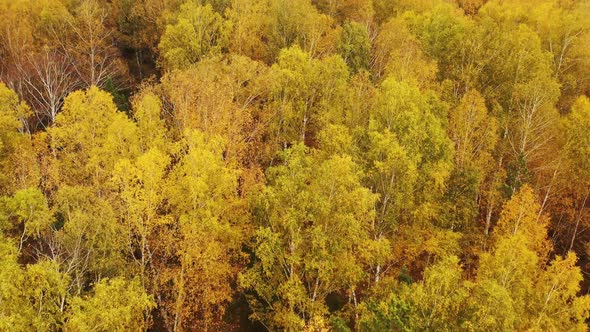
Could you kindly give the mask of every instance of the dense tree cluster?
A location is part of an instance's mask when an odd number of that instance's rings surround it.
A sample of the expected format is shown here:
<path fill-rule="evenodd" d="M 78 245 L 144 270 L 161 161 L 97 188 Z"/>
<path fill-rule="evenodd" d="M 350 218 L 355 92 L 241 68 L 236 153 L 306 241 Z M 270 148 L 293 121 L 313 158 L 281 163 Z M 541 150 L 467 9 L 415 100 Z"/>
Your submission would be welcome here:
<path fill-rule="evenodd" d="M 143 331 L 587 331 L 590 314 L 590 82 L 590 1 L 586 0 L 99 0 L 0 0 L 0 331 Z"/>

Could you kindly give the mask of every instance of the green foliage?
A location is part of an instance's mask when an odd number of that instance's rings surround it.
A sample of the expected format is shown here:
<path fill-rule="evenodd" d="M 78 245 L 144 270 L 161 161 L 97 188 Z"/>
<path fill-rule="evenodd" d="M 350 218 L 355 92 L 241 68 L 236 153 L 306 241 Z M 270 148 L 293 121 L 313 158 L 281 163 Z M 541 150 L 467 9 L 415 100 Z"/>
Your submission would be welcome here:
<path fill-rule="evenodd" d="M 464 17 L 455 13 L 458 9 L 449 4 L 439 4 L 431 10 L 418 15 L 410 12 L 406 14 L 405 18 L 409 23 L 409 27 L 423 44 L 423 48 L 426 54 L 436 60 L 439 67 L 439 75 L 444 75 L 450 72 L 461 49 L 461 44 L 465 37 L 465 33 L 467 21 Z"/>
<path fill-rule="evenodd" d="M 181 6 L 174 23 L 167 26 L 159 45 L 159 49 L 165 62 L 166 69 L 184 69 L 196 63 L 208 55 L 219 53 L 227 44 L 228 33 L 230 29 L 229 23 L 223 19 L 219 13 L 214 12 L 211 5 L 200 6 L 197 1 L 189 1 Z"/>
<path fill-rule="evenodd" d="M 21 238 L 21 243 L 27 236 L 39 237 L 41 232 L 47 230 L 53 221 L 52 215 L 45 197 L 38 189 L 30 188 L 18 191 L 11 197 L 4 197 L 0 199 L 0 230 L 5 233 L 18 230 L 22 233 Z"/>
<path fill-rule="evenodd" d="M 366 304 L 361 310 L 367 310 L 361 317 L 360 324 L 360 330 L 365 331 L 401 331 L 412 331 L 413 324 L 411 314 L 411 309 L 410 305 L 398 297 L 398 295 L 392 293 L 387 299 L 378 303 L 372 301 Z"/>
<path fill-rule="evenodd" d="M 23 268 L 17 262 L 17 250 L 7 238 L 2 235 L 2 244 L 0 248 L 0 318 L 0 329 L 5 330 L 23 331 L 38 330 L 53 330 L 58 328 L 64 320 L 63 312 L 69 279 L 67 275 L 60 272 L 58 263 L 53 261 L 41 261 Z"/>
<path fill-rule="evenodd" d="M 271 69 L 271 74 L 274 81 L 272 88 L 273 104 L 276 114 L 270 128 L 275 139 L 284 146 L 290 143 L 304 142 L 308 144 L 315 139 L 312 134 L 318 132 L 326 123 L 338 118 L 341 113 L 340 103 L 345 93 L 345 88 L 348 77 L 348 70 L 343 60 L 339 56 L 334 56 L 320 60 L 312 59 L 309 54 L 296 47 L 282 50 L 277 62 Z"/>
<path fill-rule="evenodd" d="M 583 327 L 578 315 L 585 315 L 589 307 L 587 296 L 574 298 L 579 288 L 579 268 L 572 267 L 577 257 L 571 252 L 565 259 L 558 257 L 549 263 L 547 259 L 547 217 L 541 214 L 531 189 L 525 185 L 506 204 L 495 232 L 497 239 L 493 251 L 482 255 L 477 278 L 476 291 L 475 310 L 473 323 L 480 328 L 497 330 L 512 329 L 520 330 L 535 329 L 554 329 L 560 326 L 570 330 L 576 330 Z M 572 305 L 564 309 L 562 301 L 571 301 Z M 499 306 L 496 312 L 489 310 L 495 304 Z"/>
<path fill-rule="evenodd" d="M 453 150 L 449 139 L 445 132 L 444 126 L 445 120 L 437 113 L 445 110 L 437 99 L 429 93 L 421 93 L 417 87 L 391 79 L 386 79 L 383 83 L 377 106 L 372 115 L 370 126 L 374 148 L 370 149 L 369 160 L 373 160 L 375 174 L 374 187 L 378 188 L 383 204 L 382 209 L 385 215 L 389 204 L 397 216 L 386 220 L 402 220 L 405 214 L 416 213 L 427 219 L 433 218 L 435 213 L 431 208 L 430 204 L 443 190 L 452 165 L 451 161 Z"/>
<path fill-rule="evenodd" d="M 364 276 L 362 267 L 371 260 L 370 244 L 372 240 L 367 236 L 373 214 L 372 206 L 376 197 L 360 185 L 357 167 L 348 156 L 334 156 L 326 160 L 319 160 L 300 143 L 282 153 L 284 164 L 268 169 L 269 184 L 260 199 L 260 227 L 257 231 L 255 249 L 256 260 L 253 268 L 241 276 L 240 281 L 243 287 L 256 293 L 250 300 L 254 309 L 253 317 L 261 320 L 268 326 L 289 329 L 301 329 L 314 317 L 326 315 L 327 309 L 324 302 L 327 295 L 339 289 L 349 289 Z"/>
<path fill-rule="evenodd" d="M 419 330 L 434 330 L 449 331 L 456 330 L 462 319 L 465 302 L 469 295 L 468 288 L 462 284 L 461 275 L 462 271 L 457 257 L 451 256 L 444 258 L 439 262 L 426 270 L 424 273 L 424 279 L 422 283 L 417 283 L 412 285 L 411 293 L 407 295 L 413 308 L 414 319 L 416 323 L 415 328 Z"/>
<path fill-rule="evenodd" d="M 372 60 L 373 72 L 377 77 L 389 77 L 394 78 L 399 81 L 406 81 L 423 86 L 429 86 L 435 77 L 437 70 L 437 66 L 436 62 L 428 58 L 420 46 L 420 42 L 417 37 L 411 32 L 407 22 L 403 18 L 398 16 L 391 19 L 382 25 L 378 35 L 377 35 L 373 44 Z"/>
<path fill-rule="evenodd" d="M 355 73 L 363 69 L 367 70 L 369 66 L 371 45 L 366 27 L 356 22 L 348 22 L 343 25 L 343 29 L 337 48 L 338 53 L 339 53 L 348 65 L 352 73 Z"/>
<path fill-rule="evenodd" d="M 107 93 L 95 87 L 93 87 L 85 91 L 77 91 L 71 94 L 66 98 L 62 112 L 58 115 L 55 125 L 49 129 L 51 148 L 58 161 L 59 174 L 55 174 L 58 182 L 62 181 L 71 185 L 90 184 L 100 187 L 100 185 L 105 183 L 114 166 L 119 158 L 128 158 L 137 154 L 137 143 L 136 126 L 122 113 L 118 112 L 111 96 Z"/>
<path fill-rule="evenodd" d="M 55 203 L 57 221 L 47 239 L 49 243 L 54 243 L 54 255 L 59 257 L 70 266 L 69 272 L 73 280 L 71 288 L 81 292 L 87 282 L 99 277 L 116 275 L 125 269 L 124 253 L 128 247 L 127 239 L 130 234 L 128 228 L 118 222 L 112 205 L 103 198 L 96 196 L 91 188 L 80 186 L 62 186 L 55 195 Z"/>
<path fill-rule="evenodd" d="M 66 323 L 64 327 L 64 331 L 77 331 L 93 329 L 99 331 L 139 331 L 144 330 L 146 325 L 144 316 L 144 312 L 152 308 L 155 304 L 152 298 L 146 294 L 137 278 L 129 281 L 120 278 L 108 279 L 104 278 L 93 286 L 93 294 L 82 297 L 74 297 L 71 301 L 71 309 Z"/>

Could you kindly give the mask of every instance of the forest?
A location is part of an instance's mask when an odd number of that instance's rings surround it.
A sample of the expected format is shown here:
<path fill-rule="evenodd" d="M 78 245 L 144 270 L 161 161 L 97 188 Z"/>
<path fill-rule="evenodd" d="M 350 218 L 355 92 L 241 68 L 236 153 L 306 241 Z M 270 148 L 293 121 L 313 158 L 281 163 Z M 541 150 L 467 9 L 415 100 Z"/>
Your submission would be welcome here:
<path fill-rule="evenodd" d="M 307 332 L 450 331 L 588 331 L 590 319 L 590 0 L 0 0 L 0 331 L 302 331 Z"/>

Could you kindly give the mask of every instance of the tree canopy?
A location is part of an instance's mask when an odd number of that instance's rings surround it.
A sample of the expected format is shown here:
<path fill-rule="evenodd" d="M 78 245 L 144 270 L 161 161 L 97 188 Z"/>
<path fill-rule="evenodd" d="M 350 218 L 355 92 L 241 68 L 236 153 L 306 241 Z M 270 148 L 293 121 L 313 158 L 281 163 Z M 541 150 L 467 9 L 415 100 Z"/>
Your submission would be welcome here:
<path fill-rule="evenodd" d="M 0 0 L 0 331 L 587 331 L 590 313 L 590 0 Z"/>

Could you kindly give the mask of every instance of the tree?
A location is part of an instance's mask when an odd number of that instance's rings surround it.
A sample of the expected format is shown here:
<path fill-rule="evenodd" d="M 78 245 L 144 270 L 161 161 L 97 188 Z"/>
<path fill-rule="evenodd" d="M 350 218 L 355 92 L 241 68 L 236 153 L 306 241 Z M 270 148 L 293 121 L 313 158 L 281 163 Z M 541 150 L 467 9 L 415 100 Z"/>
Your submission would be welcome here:
<path fill-rule="evenodd" d="M 9 138 L 16 132 L 24 133 L 27 132 L 26 123 L 27 118 L 30 114 L 30 110 L 28 105 L 20 100 L 15 92 L 8 88 L 4 83 L 0 83 L 0 106 L 1 124 L 3 127 L 2 133 L 4 133 L 3 141 L 3 145 L 8 145 Z"/>
<path fill-rule="evenodd" d="M 412 194 L 418 184 L 418 166 L 416 162 L 404 147 L 400 143 L 397 135 L 388 130 L 382 132 L 370 132 L 370 149 L 367 155 L 372 164 L 367 174 L 374 191 L 380 195 L 380 200 L 378 206 L 378 220 L 376 230 L 378 237 L 392 235 L 397 225 L 415 208 Z"/>
<path fill-rule="evenodd" d="M 557 158 L 546 157 L 557 157 L 559 135 L 557 125 L 558 113 L 554 106 L 559 94 L 559 84 L 551 74 L 551 55 L 543 49 L 540 37 L 531 27 L 523 23 L 514 23 L 526 21 L 520 15 L 520 10 L 513 10 L 491 1 L 481 8 L 475 25 L 467 24 L 465 32 L 466 39 L 462 52 L 463 65 L 457 66 L 459 70 L 454 76 L 458 81 L 454 90 L 475 88 L 481 93 L 491 111 L 498 120 L 501 138 L 498 142 L 495 152 L 499 173 L 486 182 L 487 191 L 491 193 L 495 183 L 503 182 L 503 194 L 510 197 L 523 183 L 532 182 L 536 187 L 545 189 L 546 194 L 543 206 L 547 205 L 559 162 Z M 488 204 L 486 222 L 491 219 L 493 206 Z"/>
<path fill-rule="evenodd" d="M 326 0 L 312 0 L 313 4 L 321 11 L 326 14 L 337 19 L 341 23 L 348 21 L 352 21 L 367 25 L 371 24 L 374 13 L 372 1 L 362 0 L 346 0 L 342 1 Z"/>
<path fill-rule="evenodd" d="M 524 185 L 505 205 L 500 219 L 495 229 L 496 243 L 491 253 L 484 253 L 481 258 L 476 287 L 484 302 L 478 302 L 476 298 L 476 322 L 489 325 L 479 327 L 486 329 L 494 328 L 525 329 L 549 329 L 560 326 L 573 330 L 584 329 L 583 322 L 589 313 L 590 303 L 587 296 L 577 296 L 579 289 L 579 268 L 574 268 L 575 254 L 571 253 L 565 259 L 558 257 L 550 263 L 548 260 L 549 242 L 547 238 L 547 216 L 540 213 L 540 207 L 529 186 Z M 500 311 L 495 312 L 488 310 L 493 301 L 502 303 Z"/>
<path fill-rule="evenodd" d="M 5 195 L 13 194 L 16 190 L 34 186 L 38 183 L 36 176 L 37 175 L 36 164 L 31 158 L 35 158 L 35 154 L 29 134 L 28 121 L 31 111 L 27 104 L 19 100 L 17 94 L 0 82 L 0 192 Z"/>
<path fill-rule="evenodd" d="M 175 236 L 172 255 L 178 263 L 165 265 L 166 270 L 162 278 L 162 286 L 169 301 L 163 305 L 171 316 L 170 329 L 179 330 L 191 327 L 203 330 L 219 329 L 225 326 L 222 319 L 227 307 L 234 295 L 232 284 L 236 282 L 237 273 L 241 263 L 240 248 L 242 237 L 246 235 L 247 221 L 243 203 L 238 195 L 238 181 L 239 171 L 223 159 L 223 152 L 227 143 L 219 138 L 207 140 L 202 132 L 186 130 L 184 140 L 186 152 L 172 172 L 167 196 L 175 222 Z M 165 287 L 171 283 L 173 287 Z"/>
<path fill-rule="evenodd" d="M 114 38 L 113 31 L 107 26 L 108 13 L 103 4 L 96 0 L 84 0 L 74 9 L 74 17 L 69 23 L 72 34 L 62 41 L 62 50 L 71 60 L 77 73 L 87 88 L 95 86 L 104 88 L 107 81 L 114 80 L 118 82 L 125 79 L 127 69 L 121 59 L 118 51 L 114 44 Z"/>
<path fill-rule="evenodd" d="M 360 24 L 355 22 L 348 22 L 343 25 L 343 29 L 337 47 L 338 52 L 347 64 L 353 74 L 359 71 L 359 70 L 368 69 L 369 65 L 371 45 L 368 34 L 367 28 Z"/>
<path fill-rule="evenodd" d="M 18 92 L 20 96 L 32 106 L 34 113 L 37 117 L 37 123 L 32 123 L 33 130 L 46 126 L 54 121 L 63 104 L 63 99 L 71 92 L 82 85 L 81 78 L 76 70 L 76 64 L 63 45 L 72 46 L 68 41 L 69 35 L 68 29 L 73 17 L 64 4 L 58 1 L 45 0 L 33 3 L 22 1 L 17 2 L 5 8 L 3 22 L 14 22 L 2 28 L 2 39 L 5 45 L 3 52 L 6 61 L 1 62 L 4 68 L 0 72 L 3 79 Z"/>
<path fill-rule="evenodd" d="M 359 325 L 361 330 L 375 332 L 389 330 L 403 331 L 404 332 L 411 331 L 414 324 L 412 321 L 411 309 L 410 305 L 393 292 L 386 299 L 379 301 L 372 299 L 367 303 L 363 303 L 359 306 L 361 312 Z"/>
<path fill-rule="evenodd" d="M 25 242 L 29 237 L 38 238 L 41 236 L 41 232 L 46 231 L 53 222 L 53 218 L 46 199 L 42 192 L 35 188 L 27 188 L 16 192 L 12 197 L 0 197 L 0 231 L 15 235 L 19 240 L 18 250 L 21 251 Z"/>
<path fill-rule="evenodd" d="M 147 0 L 139 2 L 130 0 L 114 0 L 111 5 L 112 15 L 117 24 L 118 41 L 122 42 L 127 46 L 137 52 L 135 60 L 140 62 L 142 54 L 147 51 L 149 57 L 151 52 L 156 52 L 160 38 L 165 30 L 166 26 L 176 13 L 183 1 L 177 0 Z M 155 59 L 156 54 L 151 54 L 152 57 Z"/>
<path fill-rule="evenodd" d="M 451 138 L 455 144 L 455 164 L 460 168 L 476 167 L 483 168 L 491 159 L 491 153 L 494 149 L 497 138 L 497 122 L 493 116 L 489 114 L 482 96 L 477 91 L 473 90 L 463 96 L 459 104 L 449 112 L 449 133 Z"/>
<path fill-rule="evenodd" d="M 71 301 L 71 308 L 68 314 L 68 318 L 64 326 L 64 331 L 76 331 L 93 329 L 99 331 L 109 331 L 118 330 L 141 331 L 148 327 L 142 313 L 149 309 L 154 307 L 153 299 L 146 293 L 138 279 L 134 279 L 129 281 L 122 278 L 115 278 L 113 279 L 103 278 L 93 286 L 93 294 L 80 297 L 74 297 Z"/>
<path fill-rule="evenodd" d="M 55 50 L 45 50 L 36 55 L 28 59 L 29 72 L 22 72 L 22 79 L 25 95 L 39 113 L 41 124 L 47 121 L 40 116 L 45 116 L 49 118 L 49 123 L 54 123 L 58 112 L 61 110 L 65 97 L 77 88 L 81 86 L 81 82 L 72 64 L 72 61 Z M 20 66 L 18 68 L 23 71 L 26 69 Z"/>
<path fill-rule="evenodd" d="M 126 53 L 124 57 L 127 61 L 129 70 L 136 82 L 140 82 L 149 77 L 157 73 L 158 48 L 158 44 L 165 29 L 167 24 L 171 21 L 180 6 L 185 1 L 177 0 L 146 0 L 142 1 L 126 0 L 112 0 L 110 7 L 110 17 L 112 24 L 116 24 L 115 37 L 119 48 L 124 49 Z"/>
<path fill-rule="evenodd" d="M 41 261 L 22 268 L 17 261 L 18 256 L 16 247 L 4 236 L 0 234 L 0 267 L 0 323 L 0 329 L 20 331 L 41 330 L 48 330 L 57 329 L 63 322 L 67 292 L 68 276 L 59 272 L 59 265 L 52 261 Z"/>
<path fill-rule="evenodd" d="M 348 78 L 348 69 L 340 57 L 335 56 L 320 60 L 312 59 L 309 54 L 296 47 L 282 51 L 277 62 L 270 70 L 275 83 L 271 89 L 272 104 L 275 114 L 273 121 L 269 126 L 271 137 L 277 145 L 285 147 L 298 142 L 303 142 L 308 145 L 313 145 L 316 135 L 324 124 L 341 117 L 342 108 L 340 107 Z"/>
<path fill-rule="evenodd" d="M 363 266 L 370 262 L 373 255 L 371 249 L 375 244 L 369 237 L 368 231 L 372 222 L 375 196 L 360 185 L 356 166 L 348 156 L 334 156 L 325 160 L 319 160 L 300 143 L 282 153 L 284 164 L 270 168 L 268 172 L 269 183 L 260 198 L 258 227 L 254 248 L 255 261 L 253 267 L 240 276 L 240 285 L 250 294 L 249 301 L 254 312 L 250 318 L 260 321 L 269 328 L 302 329 L 311 322 L 327 315 L 325 299 L 331 293 L 347 293 L 354 298 L 356 285 L 364 275 Z"/>
<path fill-rule="evenodd" d="M 154 93 L 148 90 L 144 93 L 137 95 L 133 102 L 133 117 L 137 124 L 140 148 L 142 152 L 146 152 L 150 149 L 156 149 L 164 152 L 171 148 L 169 142 L 171 136 L 163 118 L 162 103 L 159 97 Z"/>
<path fill-rule="evenodd" d="M 261 60 L 268 64 L 272 64 L 280 53 L 281 49 L 297 46 L 313 56 L 328 55 L 334 52 L 337 35 L 337 30 L 333 28 L 333 19 L 326 15 L 319 13 L 309 0 L 297 0 L 293 1 L 277 0 L 256 1 L 248 0 L 233 0 L 228 15 L 235 29 L 230 42 L 230 49 L 239 54 L 248 56 L 256 60 Z"/>
<path fill-rule="evenodd" d="M 97 195 L 93 187 L 62 185 L 54 194 L 53 198 L 56 215 L 55 222 L 51 225 L 50 232 L 44 234 L 40 255 L 58 263 L 65 273 L 71 277 L 67 288 L 74 294 L 79 294 L 85 290 L 89 283 L 102 277 L 110 277 L 119 275 L 126 272 L 126 263 L 123 256 L 128 249 L 127 240 L 129 230 L 118 221 L 111 203 L 103 197 Z"/>
<path fill-rule="evenodd" d="M 540 261 L 535 252 L 527 248 L 527 239 L 520 233 L 498 242 L 493 252 L 481 254 L 480 265 L 477 272 L 477 282 L 475 287 L 472 307 L 473 313 L 473 319 L 471 323 L 475 328 L 484 330 L 523 329 L 523 324 L 529 320 L 526 307 L 534 291 L 535 277 Z"/>
<path fill-rule="evenodd" d="M 565 229 L 556 229 L 562 234 L 558 237 L 562 243 L 561 247 L 568 250 L 578 249 L 578 253 L 582 251 L 580 247 L 582 241 L 576 242 L 581 229 L 585 228 L 588 222 L 588 208 L 587 203 L 590 196 L 590 175 L 588 171 L 590 154 L 588 147 L 590 142 L 588 114 L 590 114 L 590 100 L 586 97 L 580 97 L 574 104 L 569 114 L 562 119 L 565 142 L 563 149 L 564 165 L 559 187 L 563 188 L 563 192 L 556 205 L 557 213 L 567 221 Z"/>
<path fill-rule="evenodd" d="M 585 321 L 590 314 L 590 297 L 587 295 L 579 296 L 580 290 L 580 284 L 583 278 L 579 267 L 576 266 L 577 258 L 575 254 L 571 252 L 565 257 L 558 257 L 550 263 L 550 266 L 541 274 L 539 282 L 540 286 L 538 290 L 536 301 L 535 312 L 538 315 L 532 317 L 532 325 L 539 329 L 543 330 L 564 329 L 582 331 L 586 329 Z"/>
<path fill-rule="evenodd" d="M 486 210 L 486 220 L 484 232 L 487 235 L 491 226 L 491 210 L 495 205 L 495 189 L 487 190 L 485 181 L 495 176 L 495 162 L 493 155 L 498 137 L 498 123 L 495 117 L 488 113 L 483 97 L 473 89 L 463 96 L 458 105 L 450 110 L 449 117 L 449 135 L 455 145 L 455 169 L 449 181 L 454 184 L 449 186 L 448 195 L 454 205 L 452 214 L 460 226 L 466 226 L 473 222 L 478 216 L 478 204 L 486 207 L 481 210 Z"/>
<path fill-rule="evenodd" d="M 48 130 L 51 147 L 51 152 L 55 158 L 52 162 L 56 168 L 52 181 L 74 185 L 89 185 L 99 190 L 103 190 L 118 159 L 134 157 L 138 154 L 136 127 L 123 113 L 118 112 L 111 95 L 94 86 L 84 91 L 77 91 L 69 95 L 64 102 L 63 111 L 57 116 L 55 125 Z"/>
<path fill-rule="evenodd" d="M 172 113 L 172 117 L 168 119 L 171 123 L 171 134 L 180 138 L 185 130 L 196 129 L 204 133 L 207 137 L 222 136 L 228 143 L 226 154 L 227 158 L 235 161 L 242 160 L 247 154 L 248 149 L 264 132 L 260 125 L 253 122 L 254 113 L 260 106 L 256 100 L 266 95 L 269 88 L 261 85 L 260 78 L 268 70 L 262 64 L 240 56 L 232 56 L 227 59 L 213 58 L 202 61 L 190 69 L 170 73 L 163 77 L 161 84 L 161 97 L 164 102 L 164 113 Z M 263 114 L 261 121 L 266 121 Z"/>
<path fill-rule="evenodd" d="M 456 59 L 461 57 L 458 53 L 461 49 L 461 45 L 465 37 L 465 30 L 469 28 L 469 23 L 458 9 L 450 4 L 434 2 L 434 7 L 419 14 L 410 12 L 405 14 L 404 18 L 409 29 L 416 35 L 417 39 L 421 42 L 424 53 L 431 58 L 436 60 L 439 69 L 438 73 L 439 79 L 446 78 L 448 75 L 453 73 L 452 69 L 454 66 Z"/>
<path fill-rule="evenodd" d="M 410 285 L 399 282 L 393 290 L 389 289 L 381 300 L 372 300 L 361 305 L 361 327 L 392 326 L 401 330 L 472 330 L 481 331 L 565 329 L 572 330 L 585 330 L 584 320 L 590 313 L 590 298 L 586 295 L 578 296 L 581 277 L 579 267 L 575 267 L 576 257 L 572 252 L 564 258 L 558 256 L 550 262 L 547 253 L 547 217 L 539 213 L 540 207 L 529 186 L 523 186 L 504 207 L 501 219 L 494 231 L 496 241 L 489 252 L 481 253 L 475 279 L 468 280 L 457 258 L 452 256 L 445 257 L 425 269 L 423 279 Z"/>
<path fill-rule="evenodd" d="M 164 192 L 166 188 L 165 180 L 166 170 L 170 162 L 169 156 L 154 148 L 141 155 L 135 160 L 121 159 L 116 164 L 112 173 L 112 185 L 119 191 L 120 207 L 119 214 L 122 223 L 127 226 L 129 250 L 133 255 L 138 265 L 143 284 L 147 283 L 149 279 L 149 268 L 153 266 L 153 251 L 151 243 L 155 235 L 155 230 L 158 225 L 170 222 L 167 218 L 158 214 L 158 211 L 164 203 Z M 139 254 L 134 254 L 137 250 Z"/>
<path fill-rule="evenodd" d="M 395 285 L 390 285 L 385 296 L 381 299 L 372 299 L 360 305 L 361 313 L 360 326 L 362 330 L 373 331 L 392 330 L 407 331 L 420 330 L 424 331 L 433 330 L 441 331 L 448 330 L 462 330 L 462 324 L 468 317 L 468 301 L 470 293 L 470 284 L 462 279 L 463 272 L 457 256 L 448 256 L 442 258 L 434 264 L 425 269 L 423 280 L 409 285 L 402 283 Z"/>
<path fill-rule="evenodd" d="M 367 183 L 380 197 L 377 206 L 377 217 L 374 229 L 373 237 L 377 239 L 386 238 L 395 246 L 394 251 L 405 252 L 405 262 L 408 266 L 423 252 L 443 252 L 439 246 L 452 243 L 453 235 L 441 233 L 431 226 L 436 223 L 443 224 L 444 219 L 440 217 L 441 213 L 437 211 L 452 165 L 452 146 L 443 126 L 446 109 L 430 92 L 423 93 L 414 85 L 388 78 L 382 83 L 377 103 L 371 112 L 368 131 L 369 141 L 367 148 Z M 375 265 L 375 281 L 379 281 L 383 272 L 389 269 L 395 260 L 395 256 L 391 256 L 386 265 Z M 394 240 L 400 232 L 404 234 L 418 234 L 422 245 L 417 245 L 417 241 L 406 242 Z M 434 247 L 424 244 L 429 241 Z"/>
<path fill-rule="evenodd" d="M 551 54 L 551 74 L 560 82 L 561 96 L 558 104 L 563 112 L 575 102 L 576 95 L 588 88 L 587 84 L 578 78 L 588 74 L 589 64 L 586 60 L 587 56 L 587 49 L 582 46 L 587 41 L 589 36 L 588 6 L 581 2 L 561 3 L 557 1 L 549 0 L 533 4 L 522 1 L 514 1 L 503 3 L 493 1 L 485 6 L 499 12 L 511 13 L 502 15 L 509 19 L 523 22 L 538 34 L 543 49 Z"/>
<path fill-rule="evenodd" d="M 540 206 L 536 201 L 533 190 L 526 184 L 504 206 L 500 218 L 494 230 L 495 237 L 508 237 L 512 235 L 522 234 L 528 241 L 526 244 L 529 249 L 534 251 L 538 255 L 540 259 L 545 259 L 550 249 L 550 245 L 547 240 L 547 232 L 548 220 L 545 215 L 539 214 Z"/>
<path fill-rule="evenodd" d="M 409 207 L 408 203 L 414 202 L 416 208 L 427 208 L 429 200 L 444 189 L 445 181 L 449 174 L 453 150 L 449 139 L 445 132 L 444 106 L 432 94 L 420 92 L 416 86 L 389 78 L 382 83 L 381 92 L 378 103 L 371 116 L 370 130 L 385 136 L 396 140 L 405 153 L 408 162 L 400 162 L 410 164 L 410 166 L 401 166 L 410 170 L 414 168 L 418 173 L 416 183 L 407 187 L 415 198 L 406 197 L 403 204 Z M 401 159 L 388 157 L 387 154 L 379 153 L 374 157 L 383 158 L 391 158 L 396 164 Z M 385 175 L 384 179 L 390 179 L 393 174 L 395 184 L 395 169 L 388 169 L 389 176 Z M 382 144 L 383 148 L 395 150 L 392 144 Z M 385 199 L 388 195 L 383 191 L 380 198 Z M 379 134 L 374 134 L 376 139 L 380 139 Z M 374 162 L 382 161 L 377 158 Z M 380 144 L 378 140 L 374 144 Z M 409 174 L 403 176 L 413 176 Z"/>
<path fill-rule="evenodd" d="M 231 52 L 241 55 L 249 57 L 255 60 L 262 61 L 268 64 L 273 62 L 276 50 L 271 50 L 270 40 L 269 36 L 272 30 L 272 19 L 269 12 L 271 1 L 262 1 L 234 0 L 227 12 L 228 17 L 232 23 L 233 31 L 230 37 L 230 43 L 229 48 Z"/>
<path fill-rule="evenodd" d="M 181 6 L 174 23 L 167 26 L 159 45 L 159 49 L 165 62 L 165 68 L 172 69 L 185 69 L 201 60 L 207 55 L 220 53 L 222 49 L 226 46 L 230 27 L 229 22 L 224 20 L 221 15 L 213 11 L 212 5 L 199 6 L 196 1 L 189 1 Z"/>
<path fill-rule="evenodd" d="M 411 33 L 406 22 L 401 18 L 397 17 L 391 19 L 381 26 L 373 44 L 373 50 L 371 64 L 372 73 L 380 78 L 391 77 L 399 81 L 410 81 L 410 83 L 418 83 L 418 85 L 427 87 L 434 78 L 438 69 L 435 62 L 427 58 L 420 46 L 417 37 Z"/>
<path fill-rule="evenodd" d="M 590 0 L 111 0 L 0 0 L 0 330 L 21 331 L 138 330 L 184 330 L 394 331 L 586 331 L 590 315 L 590 297 L 585 294 L 590 265 L 590 134 Z"/>
<path fill-rule="evenodd" d="M 410 289 L 406 290 L 405 295 L 413 310 L 414 320 L 416 323 L 415 329 L 422 330 L 458 330 L 464 314 L 466 300 L 469 295 L 468 288 L 463 285 L 461 274 L 462 270 L 457 257 L 450 256 L 440 260 L 438 263 L 428 268 L 424 272 L 424 280 L 420 283 L 413 284 Z"/>

